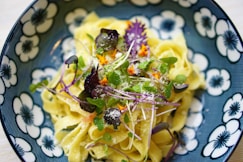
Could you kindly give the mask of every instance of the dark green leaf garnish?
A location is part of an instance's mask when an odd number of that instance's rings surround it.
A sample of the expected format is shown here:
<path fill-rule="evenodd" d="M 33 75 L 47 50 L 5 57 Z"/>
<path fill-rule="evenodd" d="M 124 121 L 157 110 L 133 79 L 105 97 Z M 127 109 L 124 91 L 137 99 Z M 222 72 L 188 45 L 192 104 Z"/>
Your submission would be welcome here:
<path fill-rule="evenodd" d="M 85 67 L 85 63 L 83 57 L 81 56 L 79 56 L 78 61 L 78 68 L 81 69 Z"/>
<path fill-rule="evenodd" d="M 102 131 L 104 128 L 104 122 L 102 118 L 96 116 L 94 119 L 94 123 L 97 127 L 99 131 Z"/>
<path fill-rule="evenodd" d="M 161 58 L 161 62 L 162 60 L 163 62 L 168 64 L 169 66 L 177 62 L 177 58 L 175 57 L 164 57 L 166 58 Z"/>
<path fill-rule="evenodd" d="M 109 83 L 114 84 L 112 85 L 118 86 L 121 82 L 120 76 L 117 72 L 113 71 L 115 72 L 112 72 L 108 74 L 108 78 L 107 78 Z"/>

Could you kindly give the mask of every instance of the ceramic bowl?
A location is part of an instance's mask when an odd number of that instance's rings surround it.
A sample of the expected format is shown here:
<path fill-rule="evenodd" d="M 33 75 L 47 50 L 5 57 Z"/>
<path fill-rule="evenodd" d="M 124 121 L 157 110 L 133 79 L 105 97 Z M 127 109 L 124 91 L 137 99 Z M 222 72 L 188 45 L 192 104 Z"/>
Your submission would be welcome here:
<path fill-rule="evenodd" d="M 145 21 L 147 26 L 155 31 L 161 39 L 171 39 L 178 32 L 183 32 L 189 48 L 188 57 L 192 62 L 199 65 L 201 73 L 205 76 L 207 87 L 203 92 L 195 96 L 189 112 L 187 121 L 182 131 L 182 137 L 186 143 L 185 147 L 178 147 L 170 161 L 226 161 L 241 137 L 243 126 L 243 119 L 242 115 L 243 107 L 242 85 L 243 80 L 242 69 L 243 65 L 242 56 L 242 42 L 232 22 L 217 4 L 210 0 L 91 0 L 61 0 L 57 1 L 51 0 L 37 0 L 23 13 L 13 28 L 6 41 L 0 57 L 0 95 L 1 119 L 4 129 L 13 148 L 22 161 L 51 161 L 66 162 L 67 158 L 61 148 L 55 143 L 53 126 L 49 115 L 43 111 L 40 91 L 32 94 L 29 90 L 29 85 L 45 79 L 51 79 L 62 63 L 70 54 L 74 54 L 73 35 L 75 28 L 79 26 L 87 14 L 94 11 L 101 17 L 112 16 L 122 19 L 131 19 L 136 17 Z"/>

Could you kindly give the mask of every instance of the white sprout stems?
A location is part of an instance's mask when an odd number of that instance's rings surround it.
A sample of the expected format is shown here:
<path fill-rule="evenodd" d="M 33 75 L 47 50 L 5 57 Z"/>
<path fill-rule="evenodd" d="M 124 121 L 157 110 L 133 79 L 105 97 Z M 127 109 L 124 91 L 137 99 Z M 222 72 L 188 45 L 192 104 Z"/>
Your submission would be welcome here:
<path fill-rule="evenodd" d="M 176 110 L 176 108 L 173 108 L 162 112 L 158 114 L 155 115 L 157 116 L 161 116 L 162 115 L 170 112 Z"/>

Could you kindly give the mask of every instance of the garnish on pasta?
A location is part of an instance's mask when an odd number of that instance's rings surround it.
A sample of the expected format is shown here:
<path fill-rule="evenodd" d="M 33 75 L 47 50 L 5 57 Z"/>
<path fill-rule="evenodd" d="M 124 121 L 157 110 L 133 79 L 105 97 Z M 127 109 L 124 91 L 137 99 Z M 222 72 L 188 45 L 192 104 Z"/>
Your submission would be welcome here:
<path fill-rule="evenodd" d="M 141 21 L 120 20 L 111 17 L 105 18 L 99 18 L 95 13 L 91 13 L 84 21 L 82 25 L 75 31 L 74 37 L 76 45 L 76 55 L 71 56 L 65 61 L 58 74 L 50 83 L 46 80 L 30 86 L 31 91 L 35 91 L 37 88 L 44 87 L 41 95 L 43 102 L 43 106 L 46 112 L 50 113 L 54 125 L 55 135 L 67 156 L 69 161 L 84 161 L 90 156 L 95 159 L 106 159 L 114 161 L 144 161 L 149 160 L 157 162 L 163 159 L 166 161 L 172 154 L 177 145 L 184 145 L 180 137 L 180 131 L 183 127 L 187 117 L 187 113 L 194 94 L 197 89 L 204 88 L 204 79 L 199 72 L 197 66 L 189 62 L 187 58 L 187 49 L 185 40 L 182 34 L 171 40 L 159 40 Z"/>

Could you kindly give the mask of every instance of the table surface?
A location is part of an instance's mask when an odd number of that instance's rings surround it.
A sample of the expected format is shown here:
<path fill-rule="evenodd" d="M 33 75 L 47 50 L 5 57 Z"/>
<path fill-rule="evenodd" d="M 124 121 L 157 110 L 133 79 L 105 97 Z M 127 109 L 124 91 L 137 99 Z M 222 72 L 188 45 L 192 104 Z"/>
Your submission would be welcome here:
<path fill-rule="evenodd" d="M 0 20 L 0 51 L 2 48 L 5 40 L 14 24 L 21 14 L 28 6 L 33 0 L 11 0 L 7 1 L 5 0 L 1 0 L 0 3 L 0 9 L 1 13 Z M 242 15 L 243 0 L 215 0 L 223 9 L 231 19 L 235 25 L 241 36 L 242 39 L 243 37 L 243 20 L 240 16 Z M 21 161 L 19 159 L 11 147 L 7 139 L 1 124 L 0 122 L 0 161 L 13 162 L 17 162 Z M 239 143 L 232 156 L 230 157 L 229 162 L 243 162 L 243 138 L 242 138 L 240 143 Z"/>

